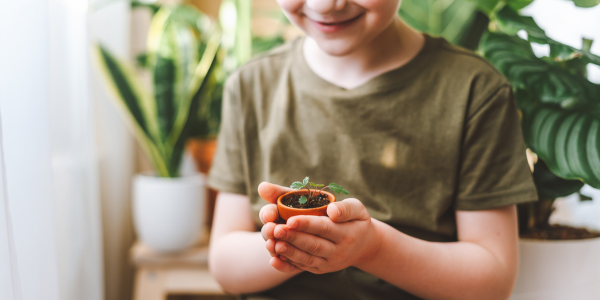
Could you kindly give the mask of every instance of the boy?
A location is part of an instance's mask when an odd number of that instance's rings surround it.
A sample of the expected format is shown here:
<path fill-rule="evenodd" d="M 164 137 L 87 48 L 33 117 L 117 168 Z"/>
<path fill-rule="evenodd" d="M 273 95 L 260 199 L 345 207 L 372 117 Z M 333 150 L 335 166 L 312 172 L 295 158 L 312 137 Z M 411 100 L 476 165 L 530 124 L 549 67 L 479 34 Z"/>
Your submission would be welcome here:
<path fill-rule="evenodd" d="M 217 280 L 231 293 L 252 294 L 251 299 L 508 299 L 514 283 L 518 262 L 516 203 L 534 201 L 537 197 L 528 166 L 510 86 L 502 76 L 484 61 L 473 54 L 412 30 L 396 16 L 401 0 L 277 0 L 287 17 L 307 35 L 249 63 L 228 79 L 225 90 L 223 123 L 209 185 L 221 191 L 217 201 L 210 248 L 210 268 Z M 276 198 L 290 189 L 281 187 L 306 176 L 315 182 L 338 182 L 349 190 L 354 198 L 328 205 L 327 217 L 297 216 L 280 225 L 274 203 Z M 254 231 L 263 224 L 261 233 Z"/>

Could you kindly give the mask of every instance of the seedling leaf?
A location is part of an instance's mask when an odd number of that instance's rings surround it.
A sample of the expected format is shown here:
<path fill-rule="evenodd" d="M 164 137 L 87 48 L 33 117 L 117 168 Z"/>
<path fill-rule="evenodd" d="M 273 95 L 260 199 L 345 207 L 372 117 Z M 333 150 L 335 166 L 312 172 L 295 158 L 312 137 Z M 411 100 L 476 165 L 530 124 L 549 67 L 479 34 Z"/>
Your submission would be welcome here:
<path fill-rule="evenodd" d="M 304 184 L 300 182 L 296 181 L 297 182 L 293 182 L 290 187 L 294 189 L 299 190 L 303 188 L 304 186 Z"/>
<path fill-rule="evenodd" d="M 323 184 L 318 184 L 317 183 L 316 188 L 320 188 L 326 186 Z"/>
<path fill-rule="evenodd" d="M 299 200 L 298 200 L 300 204 L 305 204 L 307 201 L 307 197 L 305 196 L 301 196 Z"/>
<path fill-rule="evenodd" d="M 309 182 L 309 177 L 307 177 L 309 176 L 305 177 L 302 183 L 303 183 L 303 186 L 306 186 Z"/>
<path fill-rule="evenodd" d="M 310 182 L 310 186 L 317 188 L 318 185 L 314 183 Z"/>
<path fill-rule="evenodd" d="M 350 193 L 341 186 L 335 183 L 330 183 L 329 186 L 330 189 L 336 193 L 341 194 L 349 195 Z"/>

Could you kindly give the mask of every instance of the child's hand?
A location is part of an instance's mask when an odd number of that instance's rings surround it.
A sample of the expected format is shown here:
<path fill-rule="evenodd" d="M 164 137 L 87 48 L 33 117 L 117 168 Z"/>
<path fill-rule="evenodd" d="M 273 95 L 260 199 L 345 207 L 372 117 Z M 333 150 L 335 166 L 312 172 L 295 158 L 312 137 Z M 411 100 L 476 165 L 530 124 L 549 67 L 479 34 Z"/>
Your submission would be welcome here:
<path fill-rule="evenodd" d="M 306 216 L 296 216 L 289 219 L 285 225 L 275 225 L 272 231 L 270 226 L 267 230 L 263 231 L 263 238 L 267 232 L 267 248 L 273 257 L 270 264 L 278 270 L 284 272 L 294 272 L 299 269 L 318 274 L 333 272 L 352 266 L 360 267 L 376 255 L 379 243 L 379 239 L 368 212 L 362 203 L 356 199 L 348 199 L 340 202 L 330 204 L 327 210 L 328 217 Z"/>
<path fill-rule="evenodd" d="M 259 195 L 265 200 L 271 203 L 264 206 L 259 213 L 260 220 L 264 225 L 261 230 L 262 236 L 269 244 L 269 240 L 273 238 L 273 231 L 277 223 L 280 219 L 278 215 L 278 211 L 276 203 L 278 197 L 283 194 L 293 190 L 290 188 L 281 186 L 273 184 L 266 182 L 262 182 L 258 188 Z M 276 255 L 275 253 L 271 253 L 272 256 Z M 273 241 L 270 242 L 274 243 Z"/>

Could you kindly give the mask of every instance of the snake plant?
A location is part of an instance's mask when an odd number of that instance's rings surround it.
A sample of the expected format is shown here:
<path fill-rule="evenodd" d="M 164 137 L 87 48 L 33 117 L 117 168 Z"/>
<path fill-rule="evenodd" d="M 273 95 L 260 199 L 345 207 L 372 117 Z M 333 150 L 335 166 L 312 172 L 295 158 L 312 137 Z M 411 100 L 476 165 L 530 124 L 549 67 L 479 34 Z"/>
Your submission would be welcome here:
<path fill-rule="evenodd" d="M 143 61 L 151 76 L 151 87 L 144 86 L 140 77 L 133 66 L 116 58 L 108 49 L 101 45 L 96 46 L 97 60 L 115 101 L 127 120 L 141 146 L 149 158 L 158 176 L 165 177 L 178 177 L 186 139 L 192 136 L 195 116 L 204 103 L 210 102 L 216 83 L 214 73 L 218 63 L 218 58 L 221 41 L 221 33 L 211 25 L 209 18 L 193 7 L 184 5 L 172 6 L 164 5 L 153 15 L 147 41 L 147 55 Z"/>

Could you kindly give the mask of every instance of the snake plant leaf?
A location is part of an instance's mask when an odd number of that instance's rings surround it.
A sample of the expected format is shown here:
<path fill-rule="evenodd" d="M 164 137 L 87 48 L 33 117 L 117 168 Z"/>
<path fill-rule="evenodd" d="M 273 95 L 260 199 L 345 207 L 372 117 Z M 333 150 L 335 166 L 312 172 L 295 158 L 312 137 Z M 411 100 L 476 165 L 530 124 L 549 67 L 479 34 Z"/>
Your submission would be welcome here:
<path fill-rule="evenodd" d="M 252 1 L 242 0 L 222 0 L 219 12 L 219 23 L 223 31 L 223 47 L 227 50 L 228 54 L 224 62 L 225 71 L 228 75 L 252 57 L 252 34 L 251 30 L 252 10 Z"/>
<path fill-rule="evenodd" d="M 541 103 L 534 101 L 524 101 L 516 100 L 521 102 L 522 120 L 522 130 L 527 144 L 547 165 L 550 170 L 558 176 L 565 179 L 582 181 L 596 188 L 600 188 L 600 115 L 598 108 L 586 110 L 567 110 L 554 105 Z"/>
<path fill-rule="evenodd" d="M 136 75 L 133 70 L 129 70 L 114 57 L 110 53 L 106 48 L 98 44 L 97 49 L 99 53 L 98 57 L 106 78 L 113 79 L 109 81 L 111 89 L 116 96 L 130 113 L 135 123 L 145 134 L 149 135 L 145 118 L 139 103 L 139 99 L 143 97 L 148 97 L 145 93 Z"/>
<path fill-rule="evenodd" d="M 191 127 L 194 123 L 190 121 L 198 111 L 202 101 L 210 101 L 210 94 L 206 91 L 211 89 L 211 84 L 210 80 L 212 72 L 214 71 L 221 42 L 221 32 L 215 31 L 210 38 L 202 56 L 186 89 L 178 110 L 176 116 L 175 123 L 166 143 L 167 151 L 173 155 L 169 165 L 173 170 L 178 170 L 184 150 L 185 142 L 191 135 Z"/>
<path fill-rule="evenodd" d="M 477 4 L 467 0 L 432 0 L 428 1 L 418 0 L 403 0 L 399 12 L 401 18 L 412 27 L 420 31 L 425 32 L 434 36 L 441 36 L 455 44 L 459 43 L 464 36 L 474 19 Z"/>
<path fill-rule="evenodd" d="M 572 0 L 576 6 L 580 7 L 587 8 L 593 7 L 599 4 L 600 4 L 600 0 Z"/>
<path fill-rule="evenodd" d="M 532 97 L 546 103 L 554 103 L 566 108 L 583 108 L 600 104 L 600 86 L 590 82 L 583 77 L 568 72 L 555 63 L 544 60 L 536 57 L 531 47 L 530 43 L 515 36 L 510 36 L 498 33 L 486 32 L 481 40 L 479 50 L 483 55 L 490 62 L 508 78 L 514 88 L 528 90 Z"/>
<path fill-rule="evenodd" d="M 210 38 L 200 61 L 195 69 L 192 77 L 185 91 L 183 101 L 180 105 L 175 122 L 174 127 L 169 137 L 169 141 L 172 145 L 178 140 L 181 132 L 190 117 L 190 113 L 197 113 L 199 106 L 199 97 L 206 88 L 209 88 L 208 79 L 216 61 L 221 42 L 221 32 L 215 31 Z"/>
<path fill-rule="evenodd" d="M 554 199 L 567 196 L 579 191 L 583 187 L 584 183 L 579 180 L 568 180 L 558 177 L 549 169 L 544 161 L 539 158 L 535 165 L 533 175 L 534 182 L 540 199 Z"/>
<path fill-rule="evenodd" d="M 221 48 L 217 57 L 217 63 L 207 80 L 207 85 L 202 95 L 198 95 L 202 100 L 196 115 L 191 120 L 194 124 L 192 128 L 191 136 L 206 139 L 211 139 L 216 137 L 220 129 L 221 117 L 222 99 L 223 81 L 218 78 L 222 70 L 221 65 L 223 52 Z"/>
<path fill-rule="evenodd" d="M 499 30 L 504 33 L 510 35 L 516 35 L 518 31 L 525 30 L 528 34 L 528 39 L 532 42 L 543 44 L 547 44 L 555 48 L 555 51 L 552 53 L 552 58 L 558 61 L 569 57 L 574 58 L 579 57 L 586 62 L 600 65 L 600 57 L 590 52 L 588 48 L 579 49 L 563 44 L 552 39 L 547 36 L 544 30 L 537 25 L 532 17 L 524 16 L 519 15 L 516 11 L 509 6 L 505 6 L 493 15 L 493 19 Z M 561 51 L 556 51 L 557 48 Z"/>
<path fill-rule="evenodd" d="M 176 12 L 181 10 L 171 6 L 163 6 L 156 14 L 151 23 L 147 47 L 148 55 L 147 61 L 152 74 L 153 81 L 157 116 L 160 132 L 160 140 L 165 141 L 173 129 L 179 107 L 187 95 L 187 89 L 199 60 L 199 42 L 195 22 L 185 19 L 186 14 Z M 196 9 L 188 9 L 189 12 Z"/>
<path fill-rule="evenodd" d="M 124 115 L 142 148 L 148 155 L 157 173 L 162 176 L 168 176 L 168 169 L 162 158 L 162 153 L 156 146 L 150 128 L 153 127 L 149 124 L 148 117 L 149 113 L 143 110 L 147 107 L 142 104 L 152 101 L 152 97 L 146 93 L 138 77 L 133 69 L 125 64 L 120 62 L 102 45 L 98 45 L 95 50 L 96 54 L 96 60 L 113 95 L 113 99 Z"/>

